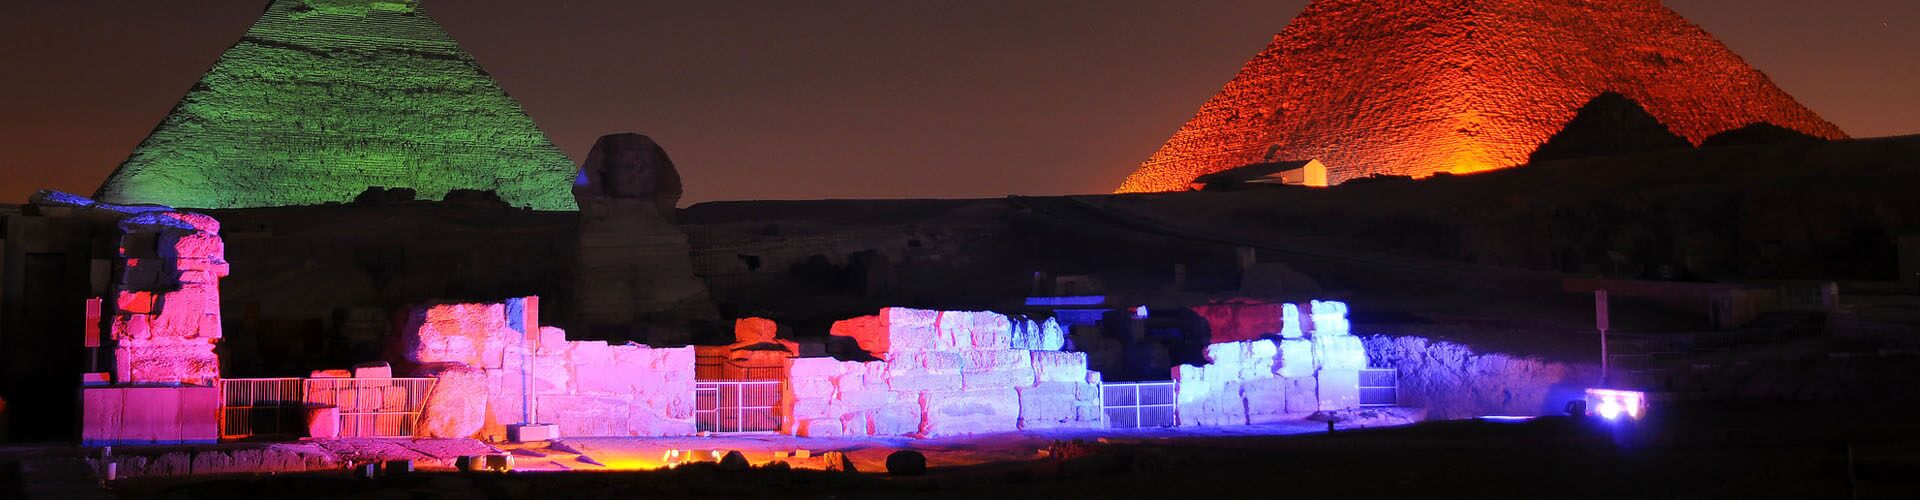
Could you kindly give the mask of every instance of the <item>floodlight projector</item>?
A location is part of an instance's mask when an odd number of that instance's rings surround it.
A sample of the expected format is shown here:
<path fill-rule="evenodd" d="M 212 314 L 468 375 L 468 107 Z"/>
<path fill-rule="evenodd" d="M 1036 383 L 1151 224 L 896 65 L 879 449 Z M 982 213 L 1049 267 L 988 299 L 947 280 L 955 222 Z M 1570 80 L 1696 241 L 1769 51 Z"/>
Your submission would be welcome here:
<path fill-rule="evenodd" d="M 1585 403 L 1591 414 L 1609 421 L 1638 421 L 1646 415 L 1648 407 L 1648 399 L 1645 392 L 1613 389 L 1588 388 L 1585 393 Z"/>

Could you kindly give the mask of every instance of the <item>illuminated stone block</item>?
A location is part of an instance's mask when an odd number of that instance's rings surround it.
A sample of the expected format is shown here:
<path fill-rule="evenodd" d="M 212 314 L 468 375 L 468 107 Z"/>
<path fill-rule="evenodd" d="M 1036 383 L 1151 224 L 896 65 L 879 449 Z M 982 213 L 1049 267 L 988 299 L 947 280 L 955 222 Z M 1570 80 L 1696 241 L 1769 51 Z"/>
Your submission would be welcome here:
<path fill-rule="evenodd" d="M 878 357 L 895 352 L 920 352 L 940 349 L 938 323 L 940 311 L 899 308 L 885 308 L 875 315 L 858 317 L 835 322 L 830 329 L 830 335 L 853 338 L 862 349 Z"/>
<path fill-rule="evenodd" d="M 1364 345 L 1358 337 L 1349 335 L 1329 336 L 1316 334 L 1312 341 L 1313 354 L 1321 370 L 1358 370 L 1367 368 L 1368 360 Z"/>
<path fill-rule="evenodd" d="M 1275 372 L 1280 377 L 1311 377 L 1317 368 L 1314 353 L 1314 346 L 1313 342 L 1301 339 L 1287 339 L 1278 343 L 1278 351 Z"/>
<path fill-rule="evenodd" d="M 1088 375 L 1086 354 L 1081 352 L 1037 351 L 1030 351 L 1036 383 L 1061 382 L 1074 383 L 1087 381 Z"/>
<path fill-rule="evenodd" d="M 1032 385 L 1036 379 L 1036 372 L 1030 355 L 1032 351 L 1018 350 L 992 350 L 990 351 L 970 351 L 961 353 L 965 363 L 962 370 L 962 384 L 964 389 L 977 389 L 1022 387 Z"/>
<path fill-rule="evenodd" d="M 926 437 L 932 437 L 1013 431 L 1019 429 L 1019 401 L 1017 392 L 1012 388 L 963 391 L 930 391 L 922 393 L 922 402 L 925 412 L 920 434 Z"/>
<path fill-rule="evenodd" d="M 890 354 L 887 361 L 887 378 L 890 389 L 897 392 L 950 391 L 961 389 L 963 385 L 961 373 L 965 361 L 960 354 L 941 352 L 917 352 L 909 354 Z"/>
<path fill-rule="evenodd" d="M 1287 389 L 1291 383 L 1286 378 L 1265 378 L 1246 381 L 1243 385 L 1242 390 L 1246 405 L 1248 423 L 1254 424 L 1269 423 L 1292 419 L 1298 416 L 1290 416 L 1288 410 Z"/>
<path fill-rule="evenodd" d="M 774 321 L 764 318 L 750 317 L 736 320 L 735 327 L 735 342 L 741 344 L 762 343 L 775 341 L 778 333 L 778 326 Z"/>
<path fill-rule="evenodd" d="M 869 420 L 871 424 L 870 435 L 877 436 L 904 436 L 919 433 L 923 408 L 917 400 L 900 402 L 896 401 L 871 412 Z"/>
<path fill-rule="evenodd" d="M 1324 411 L 1339 410 L 1359 407 L 1359 372 L 1355 370 L 1331 370 L 1323 369 L 1318 372 L 1316 382 L 1319 401 L 1319 409 Z"/>
<path fill-rule="evenodd" d="M 420 434 L 426 437 L 461 438 L 473 437 L 481 431 L 488 421 L 487 408 L 490 401 L 488 373 L 480 368 L 458 363 L 445 363 L 426 367 L 421 374 L 436 379 L 435 385 L 423 407 L 420 419 Z M 519 421 L 518 415 L 513 415 L 510 421 L 515 423 Z"/>
<path fill-rule="evenodd" d="M 1010 319 L 1006 316 L 997 313 L 980 311 L 944 311 L 939 314 L 938 325 L 939 330 L 937 349 L 947 351 L 1002 350 L 1010 348 L 1012 339 L 1012 328 Z"/>
<path fill-rule="evenodd" d="M 1052 382 L 1017 389 L 1020 405 L 1020 429 L 1075 428 L 1093 428 L 1103 426 L 1101 406 L 1097 388 L 1091 384 Z"/>

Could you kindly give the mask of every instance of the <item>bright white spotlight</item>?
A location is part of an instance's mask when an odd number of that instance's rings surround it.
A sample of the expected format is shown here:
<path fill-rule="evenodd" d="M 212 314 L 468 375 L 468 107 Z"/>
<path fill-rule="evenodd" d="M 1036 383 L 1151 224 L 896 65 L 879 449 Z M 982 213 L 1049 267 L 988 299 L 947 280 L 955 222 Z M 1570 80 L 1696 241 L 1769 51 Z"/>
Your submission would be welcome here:
<path fill-rule="evenodd" d="M 1586 400 L 1589 407 L 1594 409 L 1595 413 L 1608 420 L 1617 420 L 1624 416 L 1631 420 L 1637 420 L 1645 416 L 1648 399 L 1643 392 L 1626 390 L 1590 388 L 1586 390 Z"/>

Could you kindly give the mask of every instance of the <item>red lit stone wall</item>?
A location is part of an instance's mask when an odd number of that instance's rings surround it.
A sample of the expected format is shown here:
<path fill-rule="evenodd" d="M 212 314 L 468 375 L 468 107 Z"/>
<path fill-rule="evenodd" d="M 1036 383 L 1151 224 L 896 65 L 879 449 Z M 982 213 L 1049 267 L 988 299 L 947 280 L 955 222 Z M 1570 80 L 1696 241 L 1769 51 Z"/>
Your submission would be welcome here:
<path fill-rule="evenodd" d="M 1633 99 L 1678 134 L 1697 144 L 1711 135 L 1762 121 L 1827 138 L 1844 138 L 1843 132 L 1800 104 L 1705 31 L 1654 0 L 1413 0 L 1401 1 L 1321 0 L 1313 2 L 1234 78 L 1117 189 L 1121 193 L 1183 190 L 1199 175 L 1262 161 L 1318 159 L 1327 164 L 1332 184 L 1380 173 L 1421 177 L 1443 172 L 1471 172 L 1519 165 L 1596 95 L 1612 90 Z"/>

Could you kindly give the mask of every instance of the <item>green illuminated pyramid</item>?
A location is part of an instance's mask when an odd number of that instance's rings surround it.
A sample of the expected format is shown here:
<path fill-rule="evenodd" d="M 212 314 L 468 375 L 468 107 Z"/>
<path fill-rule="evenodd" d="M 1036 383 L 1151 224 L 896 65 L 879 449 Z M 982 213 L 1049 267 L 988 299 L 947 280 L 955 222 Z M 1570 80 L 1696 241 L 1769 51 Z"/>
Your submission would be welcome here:
<path fill-rule="evenodd" d="M 113 203 L 155 203 L 188 208 L 233 208 L 303 205 L 350 201 L 369 186 L 415 189 L 420 199 L 440 200 L 451 189 L 493 190 L 511 205 L 543 210 L 575 210 L 571 189 L 575 168 L 519 106 L 415 1 L 337 0 L 275 0 L 241 40 L 221 56 L 165 119 L 100 188 L 97 198 Z"/>

